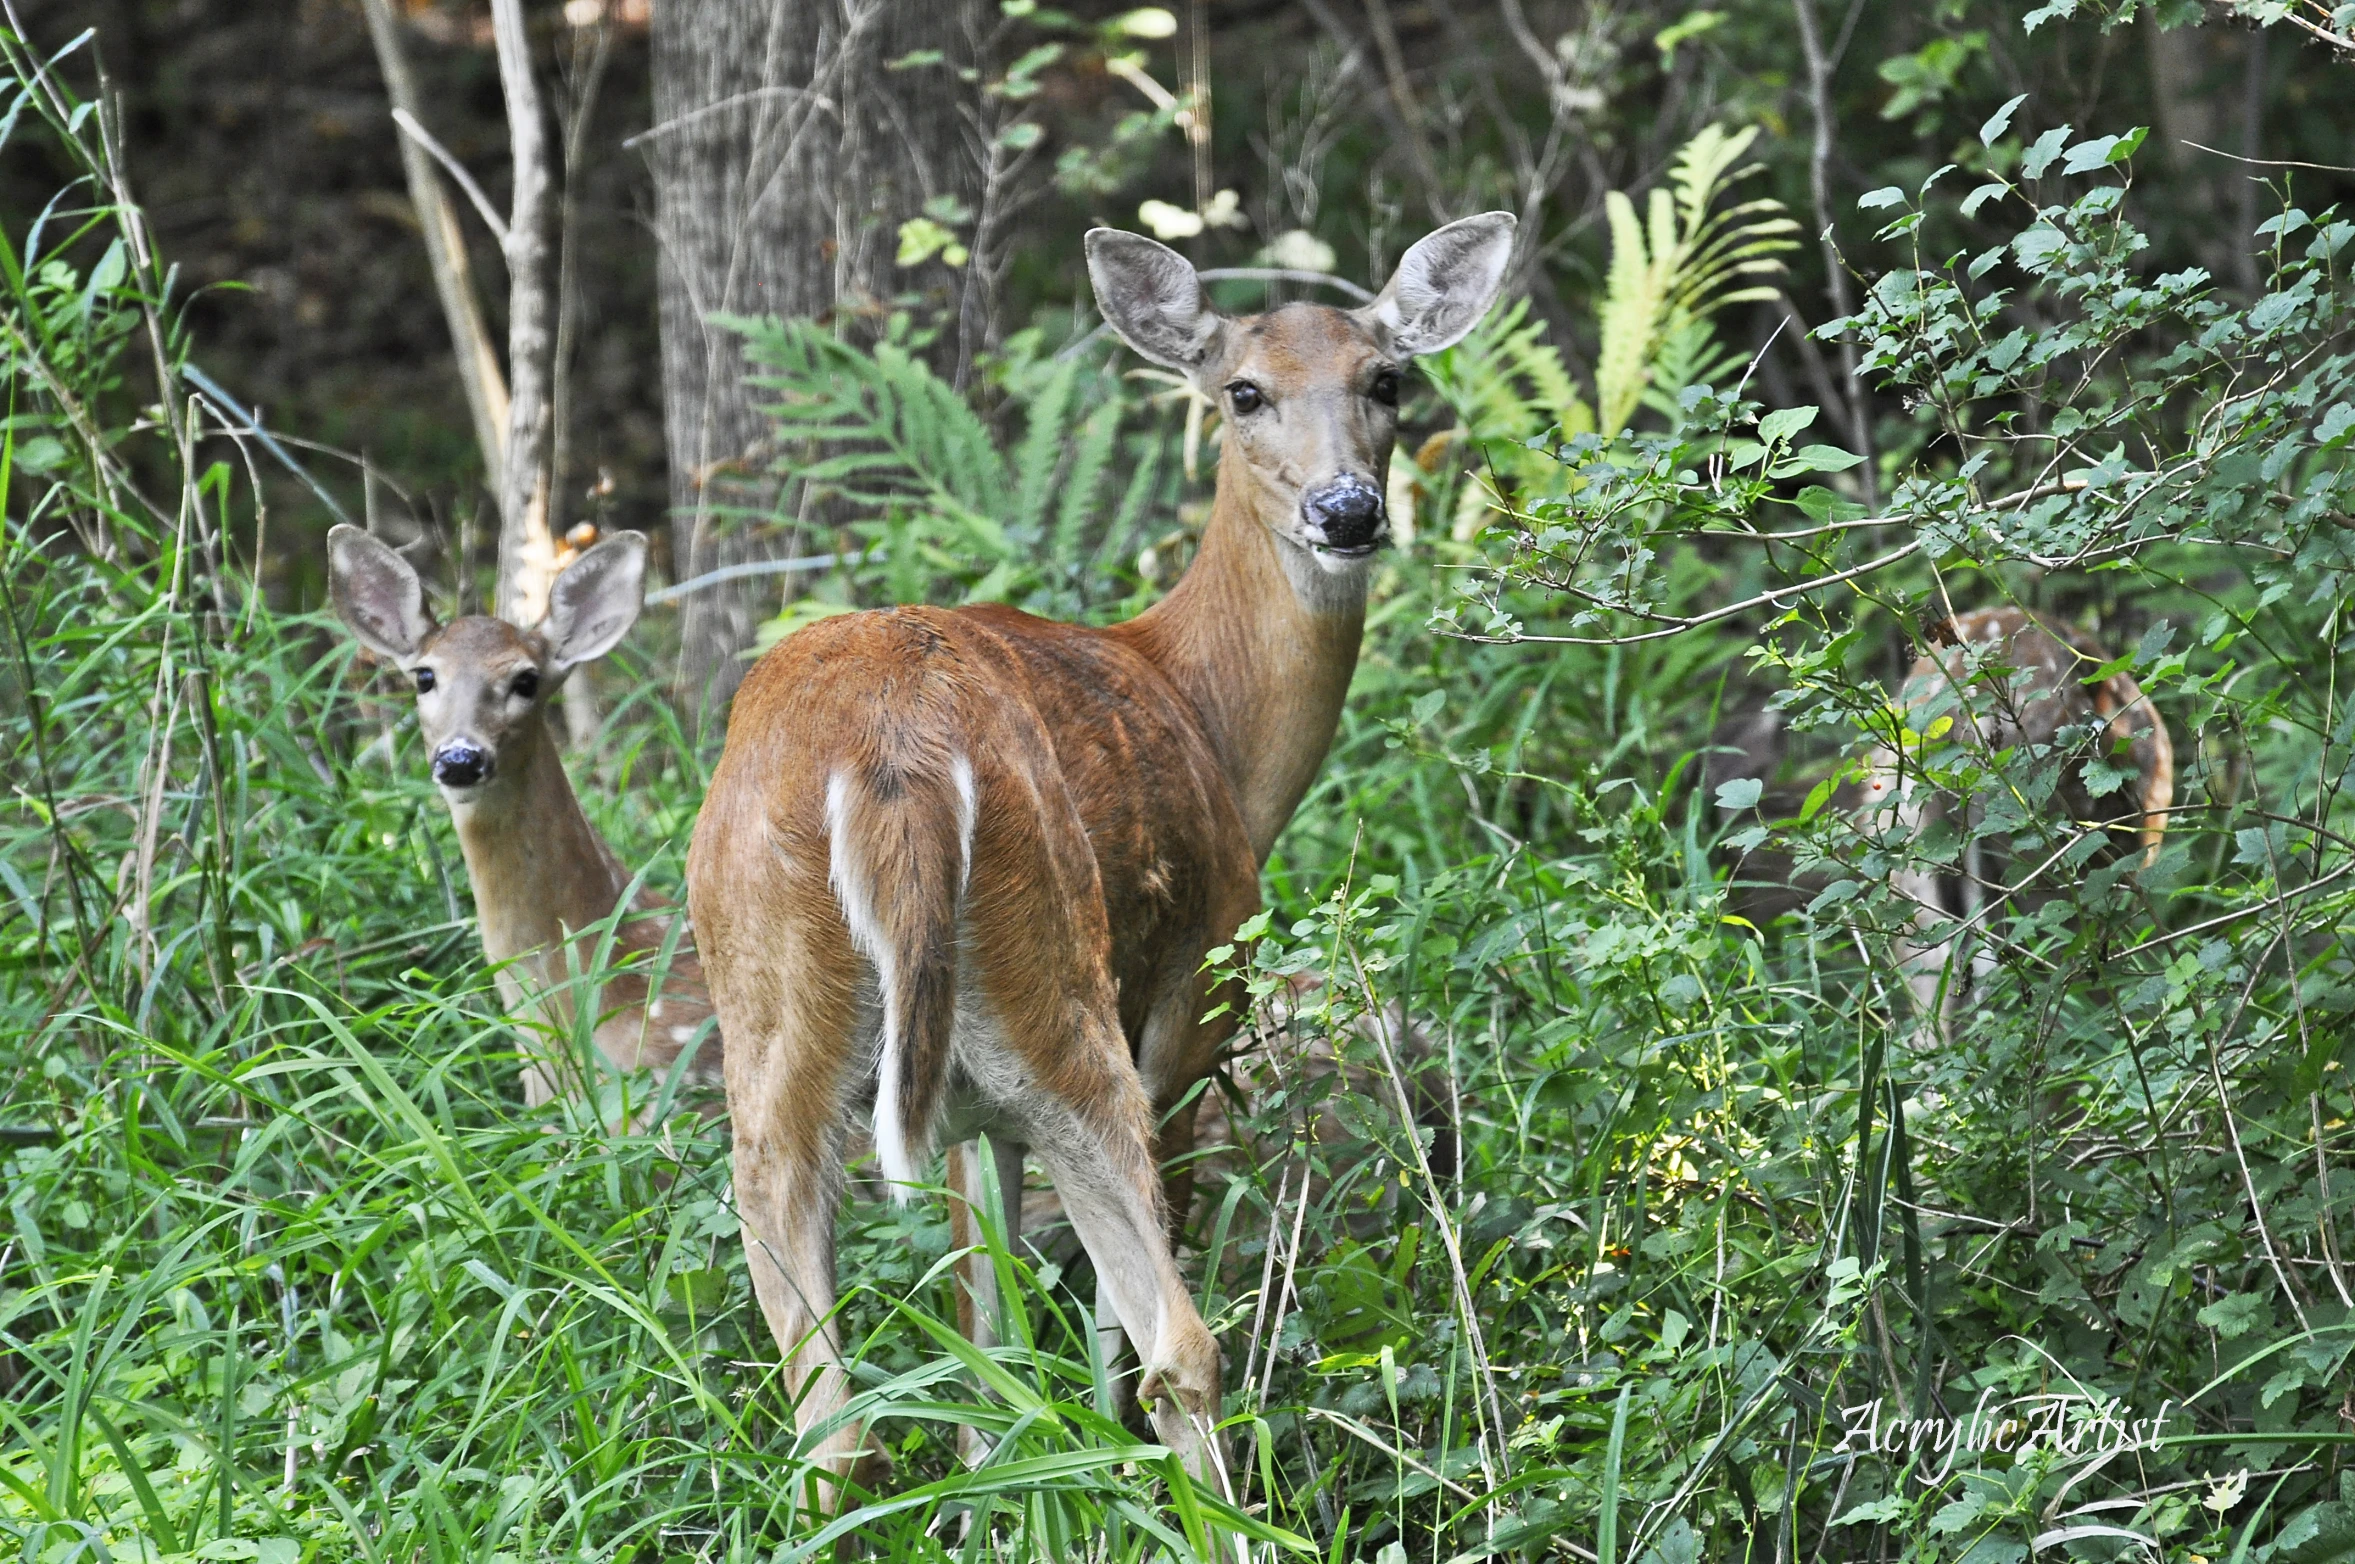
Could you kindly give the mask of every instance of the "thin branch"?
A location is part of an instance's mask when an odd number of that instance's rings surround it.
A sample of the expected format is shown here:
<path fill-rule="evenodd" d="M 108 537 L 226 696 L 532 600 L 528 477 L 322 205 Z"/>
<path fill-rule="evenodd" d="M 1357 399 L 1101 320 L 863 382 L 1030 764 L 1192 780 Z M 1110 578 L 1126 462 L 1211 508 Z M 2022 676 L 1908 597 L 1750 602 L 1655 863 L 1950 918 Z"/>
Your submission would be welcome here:
<path fill-rule="evenodd" d="M 2329 27 L 2286 10 L 2279 19 L 2307 34 L 2311 39 L 2346 54 L 2355 54 L 2355 39 L 2333 32 Z M 2232 0 L 2210 0 L 2210 4 L 2228 16 L 2240 20 L 2251 20 L 2251 15 Z"/>
<path fill-rule="evenodd" d="M 2186 139 L 2180 144 L 2250 166 L 2297 168 L 2344 174 L 2355 173 L 2355 167 L 2322 164 L 2292 160 L 2255 158 L 2227 152 Z"/>
<path fill-rule="evenodd" d="M 1520 634 L 1501 636 L 1462 634 L 1458 638 L 1482 644 L 1626 645 L 1669 637 L 1761 607 L 1781 607 L 1783 600 L 1872 574 L 1919 552 L 1925 545 L 1917 539 L 1855 567 L 1774 589 L 1696 616 L 1685 617 L 1661 615 L 1587 597 L 1595 606 L 1649 620 L 1666 628 L 1629 635 L 1592 637 Z"/>
<path fill-rule="evenodd" d="M 216 410 L 232 416 L 286 469 L 305 484 L 339 522 L 350 524 L 353 519 L 330 491 L 291 455 L 277 437 L 263 427 L 255 416 L 194 364 L 183 362 L 178 371 Z"/>
<path fill-rule="evenodd" d="M 1377 295 L 1360 285 L 1332 274 L 1301 269 L 1247 266 L 1203 269 L 1196 274 L 1204 281 L 1235 280 L 1278 281 L 1330 286 L 1361 303 L 1370 303 Z"/>
<path fill-rule="evenodd" d="M 551 373 L 551 453 L 549 464 L 552 491 L 549 525 L 552 536 L 561 534 L 565 521 L 562 486 L 572 481 L 573 371 L 581 313 L 578 282 L 581 216 L 578 196 L 601 89 L 613 51 L 614 28 L 607 22 L 599 21 L 578 102 L 573 105 L 563 141 L 563 191 L 559 207 L 556 336 Z"/>
<path fill-rule="evenodd" d="M 469 258 L 451 202 L 435 174 L 433 158 L 419 142 L 403 134 L 400 144 L 410 198 L 417 213 L 436 289 L 451 335 L 458 373 L 486 471 L 494 476 L 503 471 L 509 396 L 474 287 Z M 394 111 L 414 119 L 419 98 L 389 0 L 363 0 L 375 50 Z"/>
<path fill-rule="evenodd" d="M 1376 101 L 1399 141 L 1405 146 L 1418 178 L 1423 182 L 1426 203 L 1436 218 L 1445 219 L 1442 190 L 1433 157 L 1414 115 L 1414 102 L 1404 76 L 1403 59 L 1397 59 L 1396 35 L 1387 27 L 1388 13 L 1384 7 L 1376 36 L 1389 38 L 1389 50 L 1377 50 L 1383 57 L 1386 90 Z M 1347 57 L 1355 57 L 1360 47 L 1359 38 L 1325 0 L 1301 0 L 1303 4 Z M 1381 0 L 1366 0 L 1369 6 L 1379 6 Z"/>
<path fill-rule="evenodd" d="M 1824 50 L 1813 0 L 1792 0 L 1807 71 L 1808 95 L 1813 121 L 1809 168 L 1811 196 L 1826 273 L 1827 291 L 1835 311 L 1842 319 L 1854 314 L 1854 306 L 1843 261 L 1832 238 L 1833 222 L 1829 170 L 1836 127 L 1831 96 L 1831 63 Z M 1854 343 L 1844 337 L 1839 346 L 1841 367 L 1847 388 L 1849 434 L 1863 459 L 1859 472 L 1868 505 L 1878 504 L 1868 400 L 1862 383 Z"/>
<path fill-rule="evenodd" d="M 771 575 L 810 573 L 857 565 L 867 558 L 867 550 L 844 553 L 831 553 L 779 559 L 750 561 L 714 569 L 668 587 L 646 593 L 643 601 L 647 607 L 657 606 L 727 582 Z"/>
<path fill-rule="evenodd" d="M 397 106 L 391 113 L 397 127 L 420 146 L 442 166 L 458 184 L 504 250 L 509 238 L 508 223 L 498 213 L 478 183 L 453 154 L 437 140 L 407 108 Z"/>

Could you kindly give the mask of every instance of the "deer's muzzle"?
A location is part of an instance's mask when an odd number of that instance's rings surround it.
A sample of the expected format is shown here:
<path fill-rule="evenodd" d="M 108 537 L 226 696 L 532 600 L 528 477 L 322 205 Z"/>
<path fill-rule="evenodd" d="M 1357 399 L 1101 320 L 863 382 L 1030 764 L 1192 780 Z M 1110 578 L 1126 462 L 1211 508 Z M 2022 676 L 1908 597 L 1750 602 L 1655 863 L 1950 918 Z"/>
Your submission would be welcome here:
<path fill-rule="evenodd" d="M 1312 544 L 1333 553 L 1349 555 L 1369 554 L 1388 540 L 1388 525 L 1383 492 L 1368 479 L 1356 474 L 1345 474 L 1302 494 L 1302 515 Z"/>
<path fill-rule="evenodd" d="M 432 757 L 432 775 L 439 785 L 455 788 L 473 787 L 489 780 L 495 768 L 495 758 L 490 751 L 467 739 L 452 739 L 438 748 Z"/>

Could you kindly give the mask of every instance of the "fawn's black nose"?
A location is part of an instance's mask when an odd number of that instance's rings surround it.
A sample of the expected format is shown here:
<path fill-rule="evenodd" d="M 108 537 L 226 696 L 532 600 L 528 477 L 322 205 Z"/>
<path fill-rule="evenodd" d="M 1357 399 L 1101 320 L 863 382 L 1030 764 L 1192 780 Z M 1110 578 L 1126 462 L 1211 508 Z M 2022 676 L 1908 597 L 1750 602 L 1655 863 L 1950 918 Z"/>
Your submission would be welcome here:
<path fill-rule="evenodd" d="M 1367 479 L 1356 474 L 1345 474 L 1303 494 L 1302 513 L 1312 533 L 1312 541 L 1333 552 L 1350 554 L 1369 553 L 1386 541 L 1388 528 L 1383 493 Z"/>
<path fill-rule="evenodd" d="M 433 755 L 432 774 L 438 784 L 448 787 L 472 787 L 488 780 L 494 769 L 494 757 L 489 751 L 466 739 L 454 739 L 441 746 Z"/>

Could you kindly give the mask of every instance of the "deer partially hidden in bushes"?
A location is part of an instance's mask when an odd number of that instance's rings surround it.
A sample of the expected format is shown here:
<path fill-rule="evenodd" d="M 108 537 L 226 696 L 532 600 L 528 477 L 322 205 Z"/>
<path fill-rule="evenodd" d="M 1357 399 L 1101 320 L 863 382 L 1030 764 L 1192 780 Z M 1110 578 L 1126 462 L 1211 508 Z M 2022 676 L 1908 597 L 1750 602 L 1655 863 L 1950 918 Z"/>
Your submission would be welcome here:
<path fill-rule="evenodd" d="M 1195 1128 L 1187 1093 L 1211 1070 L 1235 1018 L 1204 1019 L 1214 1003 L 1202 958 L 1258 906 L 1258 868 L 1324 759 L 1357 658 L 1372 560 L 1387 537 L 1384 481 L 1406 361 L 1463 337 L 1493 302 L 1510 256 L 1513 218 L 1495 212 L 1442 227 L 1409 250 L 1378 300 L 1356 312 L 1298 302 L 1253 318 L 1222 317 L 1183 257 L 1142 237 L 1096 229 L 1086 239 L 1090 275 L 1107 323 L 1143 357 L 1186 374 L 1225 418 L 1215 503 L 1195 561 L 1166 598 L 1134 621 L 1102 629 L 1044 621 L 999 605 L 883 610 L 822 620 L 778 643 L 743 682 L 689 856 L 689 901 L 727 1048 L 735 1185 L 754 1282 L 821 1472 L 880 1476 L 881 1453 L 843 1412 L 848 1388 L 834 1313 L 833 1221 L 852 1116 L 870 1115 L 879 1164 L 905 1199 L 934 1147 L 986 1134 L 1009 1155 L 1035 1150 L 1096 1269 L 1101 1295 L 1139 1354 L 1155 1432 L 1202 1476 L 1219 1482 L 1220 1355 L 1176 1267 L 1156 1156 L 1183 1157 Z M 960 1149 L 947 1170 L 952 1191 L 977 1200 L 977 1159 Z"/>
<path fill-rule="evenodd" d="M 1941 642 L 1914 662 L 1897 700 L 1911 754 L 1880 746 L 1870 760 L 1862 809 L 1868 829 L 1916 841 L 1937 821 L 1952 820 L 1965 829 L 1959 861 L 1951 872 L 1911 863 L 1892 874 L 1893 888 L 1917 907 L 1913 934 L 1899 941 L 1897 953 L 1917 1010 L 1931 1036 L 1947 1037 L 1968 990 L 1993 969 L 1986 939 L 1977 938 L 1968 970 L 1958 967 L 1962 931 L 1992 915 L 2003 896 L 2024 890 L 2036 863 L 2010 864 L 2024 883 L 2008 889 L 1998 882 L 1973 830 L 1978 815 L 1924 780 L 1921 761 L 1952 745 L 1964 746 L 1982 760 L 2016 749 L 2059 769 L 2049 794 L 2031 802 L 2045 820 L 2058 816 L 2110 838 L 2106 853 L 2137 852 L 2144 867 L 2156 862 L 2174 795 L 2174 755 L 2168 728 L 2136 681 L 2123 671 L 2092 678 L 2110 659 L 2091 639 L 2073 628 L 2009 607 L 1969 611 L 1942 622 L 1935 634 Z M 2098 760 L 2133 773 L 2118 787 L 2096 796 L 2080 777 L 2086 761 Z M 2056 841 L 2039 855 L 2055 862 L 2080 863 L 2050 831 Z"/>
<path fill-rule="evenodd" d="M 465 616 L 441 626 L 428 613 L 419 575 L 394 550 L 356 526 L 340 525 L 329 532 L 330 596 L 340 618 L 362 646 L 400 669 L 416 690 L 418 720 L 432 774 L 452 814 L 474 896 L 481 941 L 507 1011 L 526 1022 L 526 1103 L 540 1106 L 570 1084 L 566 1053 L 548 1040 L 573 1035 L 575 996 L 595 994 L 601 1009 L 592 1034 L 597 1052 L 616 1070 L 668 1070 L 713 1014 L 691 940 L 680 930 L 667 970 L 654 985 L 645 970 L 671 940 L 672 912 L 644 891 L 625 909 L 631 876 L 587 818 L 567 776 L 547 708 L 568 674 L 612 649 L 635 621 L 641 602 L 645 541 L 637 532 L 619 532 L 583 552 L 555 579 L 545 620 L 528 631 L 489 616 Z M 689 1066 L 689 1079 L 713 1087 L 722 1078 L 719 1039 L 704 1039 Z M 596 986 L 585 981 L 608 925 L 618 965 Z"/>

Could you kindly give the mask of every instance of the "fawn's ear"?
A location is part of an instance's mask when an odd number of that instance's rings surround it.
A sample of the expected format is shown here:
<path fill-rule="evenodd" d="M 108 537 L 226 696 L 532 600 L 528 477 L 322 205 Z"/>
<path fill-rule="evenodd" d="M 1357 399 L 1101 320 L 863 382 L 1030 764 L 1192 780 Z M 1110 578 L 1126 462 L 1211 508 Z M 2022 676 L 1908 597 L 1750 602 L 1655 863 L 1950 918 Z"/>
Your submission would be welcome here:
<path fill-rule="evenodd" d="M 1494 211 L 1462 219 L 1434 231 L 1408 250 L 1379 297 L 1361 313 L 1382 329 L 1394 351 L 1406 357 L 1436 352 L 1454 344 L 1473 329 L 1495 301 L 1509 266 L 1517 220 L 1510 212 Z"/>
<path fill-rule="evenodd" d="M 1223 319 L 1208 301 L 1193 266 L 1181 255 L 1154 240 L 1120 230 L 1097 228 L 1086 233 L 1084 245 L 1092 286 L 1105 321 L 1136 353 L 1157 364 L 1191 374 L 1205 362 Z"/>
<path fill-rule="evenodd" d="M 388 546 L 357 526 L 339 523 L 328 534 L 331 601 L 343 623 L 364 647 L 384 658 L 403 663 L 416 656 L 435 626 L 425 607 L 422 583 L 413 567 Z"/>
<path fill-rule="evenodd" d="M 539 629 L 547 641 L 559 674 L 601 656 L 618 644 L 641 611 L 647 539 L 636 531 L 617 531 L 577 557 L 555 580 L 550 591 L 550 607 Z"/>

